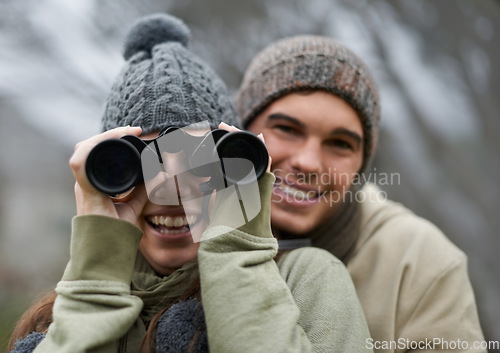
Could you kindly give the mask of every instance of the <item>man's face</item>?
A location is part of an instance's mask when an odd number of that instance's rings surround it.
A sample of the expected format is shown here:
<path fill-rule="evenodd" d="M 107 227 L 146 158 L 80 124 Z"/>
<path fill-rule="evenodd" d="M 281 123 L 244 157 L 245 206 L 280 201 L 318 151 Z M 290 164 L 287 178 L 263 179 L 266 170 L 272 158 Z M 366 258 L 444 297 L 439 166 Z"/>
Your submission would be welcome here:
<path fill-rule="evenodd" d="M 273 190 L 271 214 L 272 225 L 278 229 L 297 234 L 307 233 L 332 216 L 342 203 L 356 173 L 360 170 L 363 159 L 363 131 L 360 119 L 354 109 L 342 99 L 332 94 L 322 91 L 290 93 L 275 101 L 253 120 L 248 129 L 256 134 L 263 133 L 268 150 L 272 159 L 272 169 L 277 179 Z"/>

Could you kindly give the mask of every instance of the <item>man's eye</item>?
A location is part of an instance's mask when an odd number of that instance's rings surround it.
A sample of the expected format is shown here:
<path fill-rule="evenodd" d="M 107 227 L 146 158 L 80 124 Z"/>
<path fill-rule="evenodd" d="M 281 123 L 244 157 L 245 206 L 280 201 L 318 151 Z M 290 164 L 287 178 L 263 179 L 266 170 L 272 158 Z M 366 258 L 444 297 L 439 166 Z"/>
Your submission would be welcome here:
<path fill-rule="evenodd" d="M 331 140 L 329 144 L 333 147 L 340 148 L 340 149 L 353 150 L 353 146 L 348 142 L 344 140 L 340 139 L 333 139 L 335 140 Z"/>
<path fill-rule="evenodd" d="M 295 128 L 285 125 L 276 125 L 274 128 L 282 132 L 289 134 L 297 134 L 297 132 Z"/>

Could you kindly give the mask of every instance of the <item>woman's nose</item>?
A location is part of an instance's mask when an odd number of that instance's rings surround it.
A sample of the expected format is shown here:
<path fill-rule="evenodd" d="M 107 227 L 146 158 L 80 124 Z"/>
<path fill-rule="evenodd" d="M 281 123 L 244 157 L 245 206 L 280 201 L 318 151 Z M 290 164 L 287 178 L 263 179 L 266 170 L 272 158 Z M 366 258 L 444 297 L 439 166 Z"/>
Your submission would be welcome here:
<path fill-rule="evenodd" d="M 166 172 L 160 172 L 153 178 L 149 180 L 145 180 L 145 184 L 148 198 L 152 203 L 159 205 L 167 205 L 176 206 L 180 205 L 179 196 L 177 190 L 177 186 L 176 182 L 175 177 L 170 177 Z"/>

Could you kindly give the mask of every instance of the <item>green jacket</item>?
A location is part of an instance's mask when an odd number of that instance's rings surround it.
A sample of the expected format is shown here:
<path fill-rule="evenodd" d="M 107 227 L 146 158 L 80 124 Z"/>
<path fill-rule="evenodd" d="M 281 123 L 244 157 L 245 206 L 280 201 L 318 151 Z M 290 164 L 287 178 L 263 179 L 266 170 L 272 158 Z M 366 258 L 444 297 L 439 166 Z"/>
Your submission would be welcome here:
<path fill-rule="evenodd" d="M 160 285 L 170 293 L 175 293 L 176 287 L 185 279 L 196 277 L 199 270 L 202 300 L 206 321 L 209 348 L 212 353 L 261 352 L 370 352 L 365 348 L 369 334 L 364 316 L 348 272 L 342 263 L 326 251 L 314 248 L 302 248 L 289 252 L 276 263 L 277 242 L 271 235 L 269 223 L 269 206 L 264 203 L 258 217 L 237 230 L 224 226 L 224 219 L 231 214 L 221 201 L 209 229 L 204 233 L 196 261 L 187 264 L 167 277 L 162 278 L 150 273 L 152 293 Z M 53 321 L 44 340 L 36 348 L 36 353 L 121 352 L 136 352 L 145 330 L 141 316 L 147 306 L 151 307 L 151 297 L 139 298 L 132 289 L 135 274 L 142 270 L 135 260 L 142 230 L 129 223 L 105 217 L 88 215 L 76 217 L 73 221 L 70 261 L 56 289 L 58 294 L 53 311 Z M 260 183 L 262 200 L 269 196 L 272 185 L 271 177 L 267 176 Z"/>

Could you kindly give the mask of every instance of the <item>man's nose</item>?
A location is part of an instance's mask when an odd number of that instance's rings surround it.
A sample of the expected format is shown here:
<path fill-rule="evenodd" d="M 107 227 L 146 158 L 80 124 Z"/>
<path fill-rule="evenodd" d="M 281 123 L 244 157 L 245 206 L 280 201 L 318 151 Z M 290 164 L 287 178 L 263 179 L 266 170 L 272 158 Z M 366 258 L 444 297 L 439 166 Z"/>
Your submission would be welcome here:
<path fill-rule="evenodd" d="M 304 141 L 304 143 L 300 145 L 300 147 L 294 150 L 290 161 L 291 165 L 294 169 L 298 171 L 306 174 L 321 173 L 323 169 L 322 154 L 322 150 L 321 141 L 312 138 Z"/>

